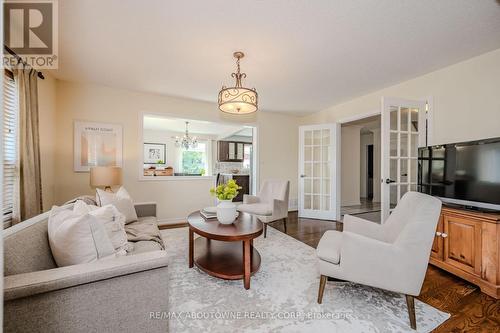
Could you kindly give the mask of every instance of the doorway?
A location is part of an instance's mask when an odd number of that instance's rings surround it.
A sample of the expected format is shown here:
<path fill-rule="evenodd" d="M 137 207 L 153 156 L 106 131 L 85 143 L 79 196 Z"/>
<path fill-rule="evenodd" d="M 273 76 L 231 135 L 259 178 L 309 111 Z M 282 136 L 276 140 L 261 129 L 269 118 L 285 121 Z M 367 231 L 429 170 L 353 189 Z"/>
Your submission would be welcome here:
<path fill-rule="evenodd" d="M 369 220 L 380 223 L 381 202 L 380 173 L 381 140 L 380 136 L 381 124 L 381 117 L 379 114 L 348 122 L 342 123 L 341 128 L 341 215 L 350 214 Z"/>

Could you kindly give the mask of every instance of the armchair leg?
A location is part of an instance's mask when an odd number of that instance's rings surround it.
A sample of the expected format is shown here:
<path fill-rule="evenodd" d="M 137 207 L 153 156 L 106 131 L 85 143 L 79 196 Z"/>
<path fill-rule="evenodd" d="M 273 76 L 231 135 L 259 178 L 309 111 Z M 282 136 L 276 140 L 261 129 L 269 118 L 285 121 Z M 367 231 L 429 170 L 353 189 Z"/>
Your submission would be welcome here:
<path fill-rule="evenodd" d="M 283 221 L 284 227 L 284 231 L 286 235 L 287 232 L 287 223 L 286 225 L 287 221 L 287 218 L 284 218 Z"/>
<path fill-rule="evenodd" d="M 267 223 L 265 223 L 263 224 L 264 232 L 264 238 L 266 238 L 267 232 Z"/>
<path fill-rule="evenodd" d="M 323 275 L 321 275 L 320 280 L 319 288 L 318 293 L 318 298 L 317 300 L 318 304 L 322 304 L 322 300 L 325 287 L 327 280 L 327 276 Z"/>
<path fill-rule="evenodd" d="M 410 323 L 411 328 L 415 330 L 416 330 L 416 318 L 415 311 L 414 296 L 409 295 L 405 295 L 407 304 L 409 317 Z"/>

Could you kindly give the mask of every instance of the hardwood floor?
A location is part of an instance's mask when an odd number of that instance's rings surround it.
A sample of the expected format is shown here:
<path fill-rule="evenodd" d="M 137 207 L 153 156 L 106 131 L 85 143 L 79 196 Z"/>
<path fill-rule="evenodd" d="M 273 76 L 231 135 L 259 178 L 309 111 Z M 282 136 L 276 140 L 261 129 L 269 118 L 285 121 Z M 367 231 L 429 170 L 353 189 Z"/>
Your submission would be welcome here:
<path fill-rule="evenodd" d="M 442 270 L 430 265 L 427 271 L 422 290 L 418 299 L 443 311 L 450 313 L 451 317 L 433 332 L 439 333 L 474 332 L 500 332 L 500 301 L 480 292 L 478 287 Z M 290 212 L 287 224 L 287 234 L 292 237 L 316 248 L 324 232 L 328 230 L 342 230 L 342 223 L 329 221 L 298 218 L 296 212 Z M 283 232 L 283 224 L 280 220 L 269 225 Z"/>

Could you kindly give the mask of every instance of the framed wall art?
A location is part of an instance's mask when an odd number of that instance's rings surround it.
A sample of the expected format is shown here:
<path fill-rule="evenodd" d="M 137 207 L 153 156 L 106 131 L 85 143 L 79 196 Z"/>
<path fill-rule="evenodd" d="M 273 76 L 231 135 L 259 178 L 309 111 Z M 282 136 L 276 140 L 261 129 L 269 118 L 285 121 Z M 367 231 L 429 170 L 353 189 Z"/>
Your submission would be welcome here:
<path fill-rule="evenodd" d="M 122 125 L 116 124 L 79 121 L 74 121 L 74 172 L 88 172 L 92 166 L 117 166 L 122 167 L 123 160 L 122 151 L 123 146 Z"/>
<path fill-rule="evenodd" d="M 166 162 L 166 144 L 156 143 L 144 143 L 144 164 L 165 164 Z"/>

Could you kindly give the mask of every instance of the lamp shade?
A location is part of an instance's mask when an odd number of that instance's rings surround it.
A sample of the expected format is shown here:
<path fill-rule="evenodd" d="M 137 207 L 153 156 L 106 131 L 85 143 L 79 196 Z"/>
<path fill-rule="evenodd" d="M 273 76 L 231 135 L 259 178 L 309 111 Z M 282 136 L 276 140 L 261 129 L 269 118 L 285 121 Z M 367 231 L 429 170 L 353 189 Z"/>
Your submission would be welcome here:
<path fill-rule="evenodd" d="M 232 87 L 228 88 L 225 88 L 220 91 L 218 99 L 219 109 L 224 112 L 234 114 L 248 114 L 257 111 L 257 93 L 255 90 L 241 87 Z"/>
<path fill-rule="evenodd" d="M 93 187 L 108 187 L 120 185 L 122 184 L 122 168 L 113 166 L 112 167 L 106 166 L 100 166 L 96 167 L 91 167 L 90 172 L 90 185 Z"/>

